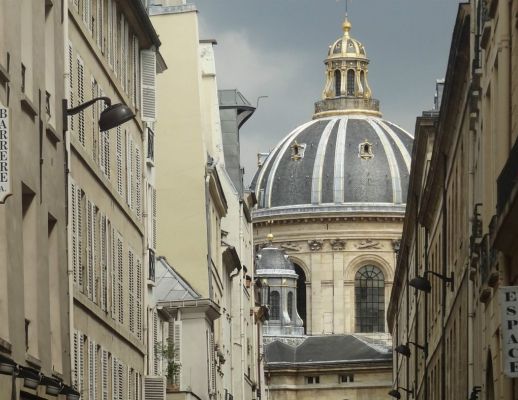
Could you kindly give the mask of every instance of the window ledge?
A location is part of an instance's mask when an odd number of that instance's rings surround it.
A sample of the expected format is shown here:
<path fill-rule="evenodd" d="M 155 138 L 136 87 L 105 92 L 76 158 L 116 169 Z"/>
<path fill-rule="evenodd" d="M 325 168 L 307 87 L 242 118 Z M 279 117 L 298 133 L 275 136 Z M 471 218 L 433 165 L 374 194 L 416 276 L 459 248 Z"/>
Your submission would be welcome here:
<path fill-rule="evenodd" d="M 61 140 L 56 131 L 54 127 L 49 123 L 46 127 L 46 133 L 49 140 L 54 144 L 55 144 L 61 141 Z"/>
<path fill-rule="evenodd" d="M 22 94 L 21 103 L 22 110 L 26 112 L 33 120 L 36 115 L 37 115 L 37 111 L 34 105 L 30 99 L 24 94 Z"/>
<path fill-rule="evenodd" d="M 0 338 L 0 351 L 11 355 L 12 347 L 11 343 L 6 340 Z"/>
<path fill-rule="evenodd" d="M 10 76 L 7 70 L 0 64 L 0 83 L 4 84 L 10 82 Z"/>
<path fill-rule="evenodd" d="M 25 358 L 28 364 L 37 369 L 41 369 L 42 363 L 39 359 L 27 353 Z"/>

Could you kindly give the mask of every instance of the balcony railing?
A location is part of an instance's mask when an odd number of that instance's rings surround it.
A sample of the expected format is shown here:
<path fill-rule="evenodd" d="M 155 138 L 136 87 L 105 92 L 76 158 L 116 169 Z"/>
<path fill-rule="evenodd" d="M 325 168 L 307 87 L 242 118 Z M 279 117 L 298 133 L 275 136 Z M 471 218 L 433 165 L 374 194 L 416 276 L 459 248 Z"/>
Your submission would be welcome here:
<path fill-rule="evenodd" d="M 518 185 L 518 139 L 514 145 L 511 151 L 508 159 L 497 180 L 497 212 L 500 216 L 509 200 L 513 191 Z"/>
<path fill-rule="evenodd" d="M 154 161 L 154 132 L 150 129 L 148 127 L 148 144 L 147 155 L 147 159 L 151 161 Z"/>
<path fill-rule="evenodd" d="M 348 110 L 369 110 L 379 112 L 379 100 L 373 99 L 360 99 L 356 98 L 338 97 L 340 98 L 322 100 L 315 103 L 315 114 L 323 112 L 331 111 Z"/>

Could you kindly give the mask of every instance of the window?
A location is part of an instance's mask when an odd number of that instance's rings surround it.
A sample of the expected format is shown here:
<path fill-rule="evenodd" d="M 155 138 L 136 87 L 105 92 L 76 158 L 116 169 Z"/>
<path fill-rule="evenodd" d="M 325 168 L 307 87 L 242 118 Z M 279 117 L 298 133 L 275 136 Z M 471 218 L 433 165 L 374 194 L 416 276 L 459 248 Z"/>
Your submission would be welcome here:
<path fill-rule="evenodd" d="M 320 377 L 318 376 L 306 376 L 305 379 L 307 384 L 319 384 L 320 382 Z"/>
<path fill-rule="evenodd" d="M 280 296 L 278 291 L 272 291 L 270 295 L 270 316 L 272 320 L 279 320 L 280 318 Z"/>
<path fill-rule="evenodd" d="M 366 89 L 365 72 L 363 71 L 361 71 L 360 76 L 361 90 L 362 88 L 363 93 L 365 93 Z"/>
<path fill-rule="evenodd" d="M 341 71 L 339 70 L 335 70 L 334 74 L 335 86 L 335 94 L 336 96 L 340 96 L 341 94 Z"/>
<path fill-rule="evenodd" d="M 355 281 L 355 301 L 356 323 L 356 332 L 384 332 L 385 323 L 384 312 L 384 276 L 380 269 L 372 265 L 367 265 L 360 268 L 356 274 Z"/>
<path fill-rule="evenodd" d="M 350 96 L 354 96 L 355 94 L 355 74 L 354 70 L 350 69 L 349 69 L 347 73 L 347 95 Z"/>
<path fill-rule="evenodd" d="M 349 373 L 347 374 L 340 375 L 339 383 L 349 383 L 354 382 L 354 375 Z"/>
<path fill-rule="evenodd" d="M 288 313 L 290 320 L 293 320 L 293 292 L 289 292 L 288 294 L 287 303 Z"/>

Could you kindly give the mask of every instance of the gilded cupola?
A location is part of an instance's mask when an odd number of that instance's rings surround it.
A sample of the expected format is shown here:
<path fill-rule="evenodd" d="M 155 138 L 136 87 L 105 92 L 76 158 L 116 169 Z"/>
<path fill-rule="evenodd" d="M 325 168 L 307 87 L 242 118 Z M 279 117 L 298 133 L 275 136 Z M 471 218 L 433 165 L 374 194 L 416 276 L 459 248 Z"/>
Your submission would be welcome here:
<path fill-rule="evenodd" d="M 327 57 L 324 62 L 326 69 L 326 81 L 321 101 L 315 103 L 315 118 L 325 117 L 335 115 L 355 113 L 362 113 L 381 117 L 379 110 L 379 101 L 372 98 L 372 93 L 368 83 L 368 66 L 370 61 L 367 57 L 364 45 L 350 35 L 352 24 L 346 17 L 342 25 L 343 35 L 330 46 Z"/>

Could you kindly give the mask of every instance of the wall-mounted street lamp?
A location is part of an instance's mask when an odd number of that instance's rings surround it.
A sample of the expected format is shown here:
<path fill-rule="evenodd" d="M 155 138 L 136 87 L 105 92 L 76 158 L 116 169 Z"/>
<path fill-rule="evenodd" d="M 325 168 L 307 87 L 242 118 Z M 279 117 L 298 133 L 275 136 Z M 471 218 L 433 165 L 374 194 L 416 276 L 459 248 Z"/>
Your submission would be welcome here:
<path fill-rule="evenodd" d="M 452 291 L 454 290 L 454 273 L 452 272 L 450 277 L 448 277 L 430 270 L 424 272 L 424 277 L 418 276 L 414 278 L 409 281 L 409 285 L 413 287 L 418 290 L 423 291 L 427 293 L 431 293 L 431 284 L 426 275 L 431 274 L 436 276 L 444 281 L 449 284 Z"/>
<path fill-rule="evenodd" d="M 410 349 L 409 344 L 412 344 L 417 348 L 423 351 L 426 358 L 428 351 L 428 347 L 426 343 L 424 346 L 418 344 L 410 341 L 406 343 L 408 344 L 403 344 L 396 346 L 394 350 L 398 353 L 408 358 L 411 354 L 411 350 Z"/>
<path fill-rule="evenodd" d="M 60 380 L 53 378 L 45 376 L 43 376 L 41 380 L 41 385 L 45 385 L 46 387 L 46 394 L 53 395 L 51 396 L 56 396 L 60 393 L 63 388 L 63 382 Z"/>
<path fill-rule="evenodd" d="M 106 131 L 116 127 L 136 117 L 129 107 L 121 103 L 111 105 L 111 99 L 107 97 L 97 97 L 73 108 L 69 109 L 68 104 L 66 99 L 63 100 L 63 126 L 65 131 L 68 130 L 68 117 L 76 114 L 84 110 L 98 101 L 103 101 L 108 106 L 100 113 L 99 126 L 101 131 Z"/>
<path fill-rule="evenodd" d="M 397 389 L 394 389 L 388 392 L 389 396 L 393 397 L 397 399 L 401 399 L 401 395 L 399 391 L 400 390 L 402 390 L 408 393 L 413 397 L 414 395 L 414 391 L 401 387 L 398 386 Z"/>

